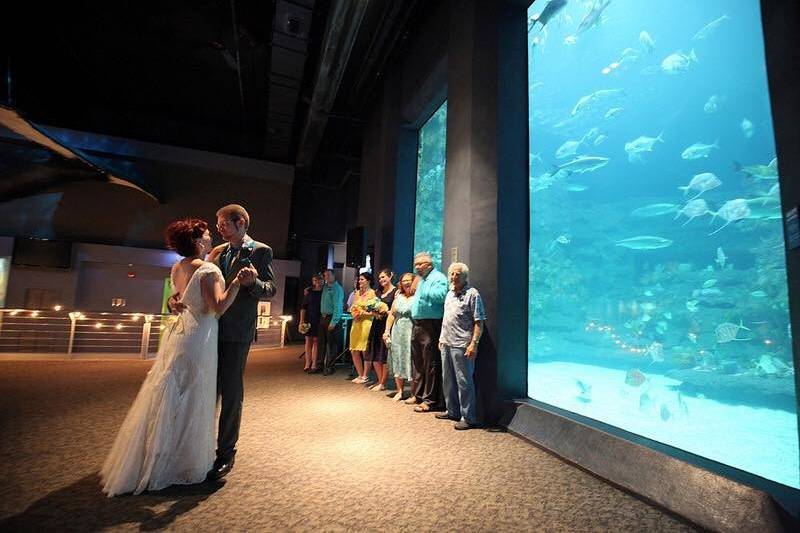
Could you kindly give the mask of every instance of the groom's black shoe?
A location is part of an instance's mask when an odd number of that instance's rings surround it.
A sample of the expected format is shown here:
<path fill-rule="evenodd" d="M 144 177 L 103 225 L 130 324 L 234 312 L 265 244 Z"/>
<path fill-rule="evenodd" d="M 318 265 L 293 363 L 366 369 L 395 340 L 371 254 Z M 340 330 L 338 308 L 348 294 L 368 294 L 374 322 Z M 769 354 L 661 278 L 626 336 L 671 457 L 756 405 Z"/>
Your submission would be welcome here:
<path fill-rule="evenodd" d="M 234 463 L 234 458 L 227 459 L 217 458 L 214 462 L 212 469 L 207 473 L 207 480 L 212 481 L 216 481 L 221 479 L 225 476 L 232 470 Z"/>

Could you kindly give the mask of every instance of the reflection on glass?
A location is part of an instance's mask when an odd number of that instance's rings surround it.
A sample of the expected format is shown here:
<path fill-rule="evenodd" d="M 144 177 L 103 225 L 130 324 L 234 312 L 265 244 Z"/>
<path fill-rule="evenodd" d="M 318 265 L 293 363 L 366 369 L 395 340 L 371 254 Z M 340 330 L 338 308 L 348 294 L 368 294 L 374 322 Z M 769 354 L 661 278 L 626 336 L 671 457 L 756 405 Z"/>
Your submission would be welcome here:
<path fill-rule="evenodd" d="M 446 145 L 446 126 L 447 104 L 445 101 L 419 131 L 417 170 L 416 210 L 415 219 L 414 252 L 427 251 L 431 253 L 434 264 L 437 268 L 441 267 L 444 220 L 444 208 Z"/>
<path fill-rule="evenodd" d="M 790 486 L 800 487 L 796 407 L 777 163 L 766 78 L 759 1 L 620 0 L 596 2 L 539 0 L 528 11 L 531 232 L 529 271 L 529 393 L 530 397 Z"/>

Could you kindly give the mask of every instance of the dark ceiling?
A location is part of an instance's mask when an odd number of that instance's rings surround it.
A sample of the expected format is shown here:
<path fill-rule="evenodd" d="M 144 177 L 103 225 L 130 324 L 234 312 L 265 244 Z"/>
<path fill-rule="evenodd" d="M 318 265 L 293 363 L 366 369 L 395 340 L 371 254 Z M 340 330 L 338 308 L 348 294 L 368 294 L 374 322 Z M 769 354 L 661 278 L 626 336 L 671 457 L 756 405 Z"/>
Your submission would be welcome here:
<path fill-rule="evenodd" d="M 341 180 L 343 174 L 357 172 L 363 115 L 387 62 L 403 46 L 411 19 L 420 14 L 420 0 L 176 0 L 164 2 L 100 1 L 27 3 L 15 14 L 5 63 L 1 99 L 35 123 L 297 165 L 299 179 L 329 186 Z"/>

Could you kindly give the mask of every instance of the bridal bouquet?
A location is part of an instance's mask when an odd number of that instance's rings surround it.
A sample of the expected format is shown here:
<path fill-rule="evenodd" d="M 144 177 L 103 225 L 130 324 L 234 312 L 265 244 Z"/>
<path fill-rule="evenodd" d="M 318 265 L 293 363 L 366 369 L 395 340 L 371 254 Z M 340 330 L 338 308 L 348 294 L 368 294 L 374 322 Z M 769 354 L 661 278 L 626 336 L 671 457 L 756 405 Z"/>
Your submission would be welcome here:
<path fill-rule="evenodd" d="M 388 306 L 379 299 L 381 298 L 374 296 L 364 301 L 354 303 L 351 309 L 351 312 L 355 318 L 359 317 L 361 315 L 376 312 L 384 313 L 388 312 Z"/>

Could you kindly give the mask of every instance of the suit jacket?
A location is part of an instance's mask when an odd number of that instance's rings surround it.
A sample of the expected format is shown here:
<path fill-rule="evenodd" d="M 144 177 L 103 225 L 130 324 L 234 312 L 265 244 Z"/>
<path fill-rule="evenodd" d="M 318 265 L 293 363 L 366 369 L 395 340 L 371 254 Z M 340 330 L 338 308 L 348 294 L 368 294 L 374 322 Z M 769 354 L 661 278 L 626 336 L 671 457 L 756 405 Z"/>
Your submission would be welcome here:
<path fill-rule="evenodd" d="M 230 247 L 228 243 L 215 247 L 208 258 L 222 270 L 227 286 L 235 279 L 238 273 L 245 265 L 244 259 L 248 259 L 258 272 L 258 278 L 252 286 L 248 287 L 242 286 L 233 303 L 219 319 L 219 339 L 223 341 L 249 343 L 253 341 L 255 334 L 258 303 L 261 298 L 272 298 L 276 292 L 275 278 L 272 265 L 273 253 L 269 246 L 245 236 L 238 258 L 233 259 L 226 273 L 221 261 Z"/>

